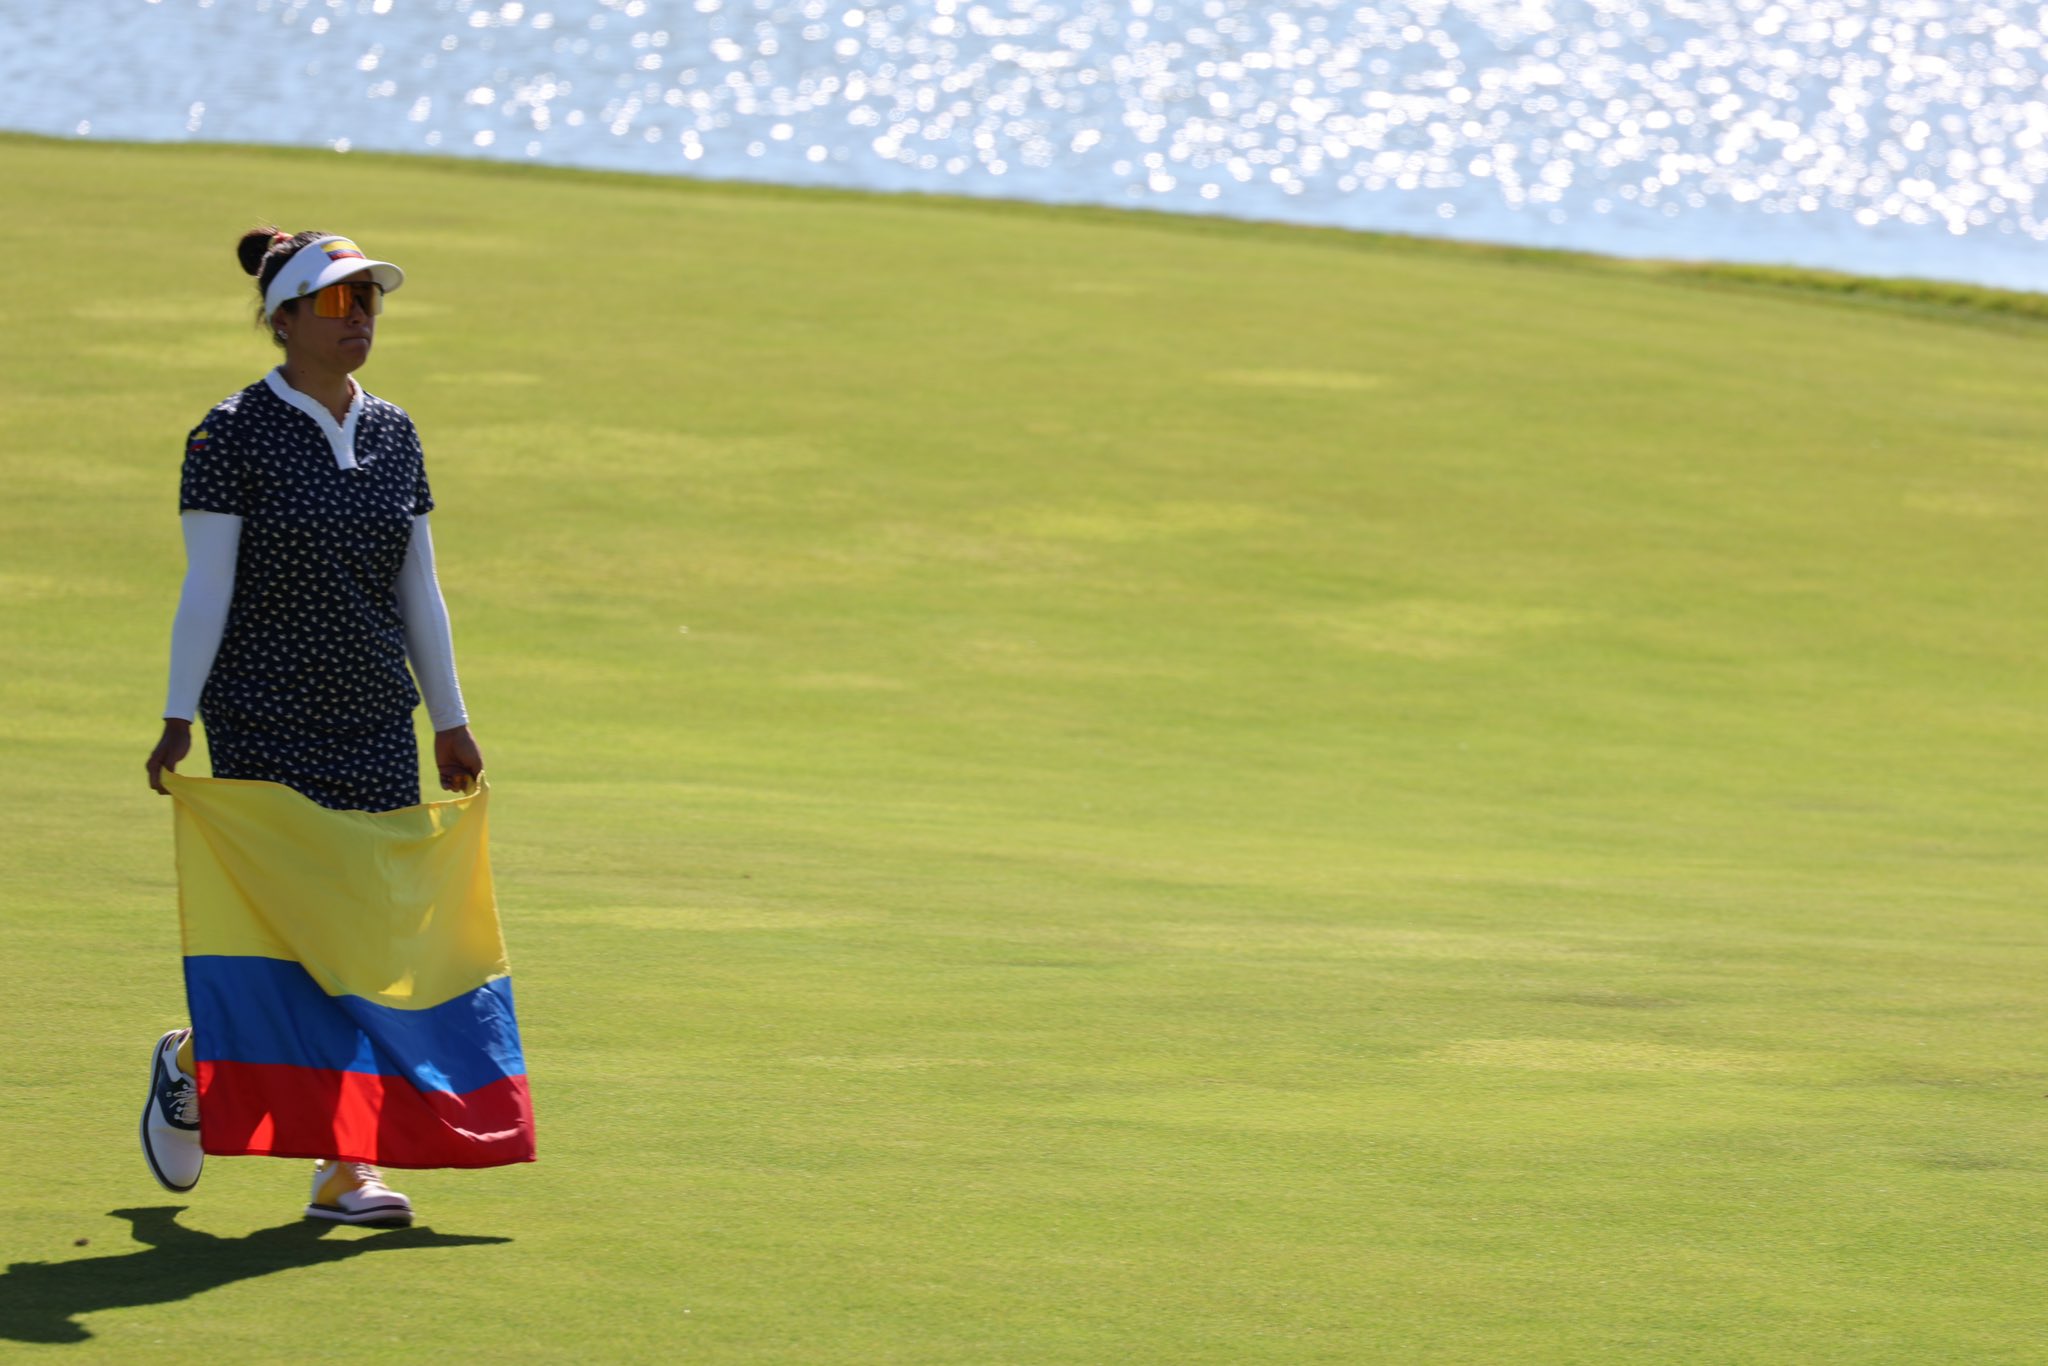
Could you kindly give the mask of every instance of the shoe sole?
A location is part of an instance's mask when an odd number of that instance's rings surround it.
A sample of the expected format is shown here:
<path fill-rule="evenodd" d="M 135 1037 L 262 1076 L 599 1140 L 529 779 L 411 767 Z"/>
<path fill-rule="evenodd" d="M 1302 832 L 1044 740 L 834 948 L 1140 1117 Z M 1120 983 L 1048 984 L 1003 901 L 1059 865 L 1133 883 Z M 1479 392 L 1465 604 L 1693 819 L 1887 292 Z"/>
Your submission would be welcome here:
<path fill-rule="evenodd" d="M 141 1116 L 139 1131 L 142 1148 L 153 1176 L 163 1188 L 175 1193 L 187 1193 L 197 1185 L 198 1176 L 190 1183 L 181 1186 L 168 1179 L 158 1165 L 149 1137 L 149 1123 L 151 1111 L 156 1103 L 156 1081 L 158 1062 L 165 1043 L 181 1031 L 173 1029 L 162 1036 L 152 1054 L 149 1090 Z"/>
<path fill-rule="evenodd" d="M 313 1204 L 306 1207 L 303 1215 L 310 1220 L 322 1220 L 359 1226 L 400 1228 L 410 1226 L 415 1215 L 408 1206 L 382 1206 L 356 1211 L 347 1211 L 338 1207 Z"/>

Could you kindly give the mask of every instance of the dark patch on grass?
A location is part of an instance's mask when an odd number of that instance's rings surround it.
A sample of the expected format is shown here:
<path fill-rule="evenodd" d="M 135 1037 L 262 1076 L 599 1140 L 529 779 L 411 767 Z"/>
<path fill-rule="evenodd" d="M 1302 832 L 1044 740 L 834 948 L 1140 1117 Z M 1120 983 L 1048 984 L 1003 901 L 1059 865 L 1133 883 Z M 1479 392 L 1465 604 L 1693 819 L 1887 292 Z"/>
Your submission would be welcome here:
<path fill-rule="evenodd" d="M 1581 992 L 1544 995 L 1536 999 L 1555 1003 L 1604 1008 L 1638 1010 L 1657 1010 L 1678 1008 L 1686 1003 L 1674 998 L 1639 995 L 1611 992 Z"/>
<path fill-rule="evenodd" d="M 1937 1170 L 1965 1171 L 2032 1170 L 2035 1164 L 2017 1159 L 1980 1153 L 1947 1152 L 1926 1155 L 1918 1159 L 1918 1165 Z"/>
<path fill-rule="evenodd" d="M 1834 1083 L 1841 1087 L 1898 1087 L 1973 1090 L 2034 1090 L 2048 1085 L 2048 1074 L 2001 1071 L 1991 1071 L 1973 1074 L 1934 1076 L 1891 1074 Z"/>

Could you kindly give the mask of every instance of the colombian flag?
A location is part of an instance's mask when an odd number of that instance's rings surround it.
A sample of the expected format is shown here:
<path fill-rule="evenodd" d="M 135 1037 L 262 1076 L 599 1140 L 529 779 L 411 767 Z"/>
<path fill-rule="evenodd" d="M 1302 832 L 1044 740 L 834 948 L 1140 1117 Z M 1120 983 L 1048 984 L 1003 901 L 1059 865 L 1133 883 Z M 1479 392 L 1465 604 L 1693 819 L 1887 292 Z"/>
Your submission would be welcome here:
<path fill-rule="evenodd" d="M 337 1158 L 402 1168 L 495 1166 L 534 1159 L 533 1115 L 488 861 L 486 786 L 458 798 L 378 813 L 325 809 L 282 784 L 182 776 L 166 772 L 162 780 L 172 794 L 187 993 L 195 1034 L 202 1145 L 207 1154 Z"/>

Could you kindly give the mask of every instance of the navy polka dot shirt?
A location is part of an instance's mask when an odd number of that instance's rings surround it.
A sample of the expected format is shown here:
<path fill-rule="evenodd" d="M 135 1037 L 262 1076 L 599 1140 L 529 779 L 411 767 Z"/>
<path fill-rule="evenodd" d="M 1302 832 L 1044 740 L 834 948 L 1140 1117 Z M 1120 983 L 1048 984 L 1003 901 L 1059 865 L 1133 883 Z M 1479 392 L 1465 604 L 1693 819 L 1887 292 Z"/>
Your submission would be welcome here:
<path fill-rule="evenodd" d="M 266 727 L 281 726 L 313 731 L 353 729 L 408 716 L 420 699 L 407 663 L 406 638 L 394 590 L 416 517 L 433 509 L 421 444 L 405 411 L 363 392 L 354 434 L 354 468 L 339 468 L 327 436 L 315 421 L 259 382 L 219 403 L 189 436 L 181 481 L 180 509 L 232 514 L 243 518 L 232 599 L 223 638 L 199 704 L 205 714 Z"/>

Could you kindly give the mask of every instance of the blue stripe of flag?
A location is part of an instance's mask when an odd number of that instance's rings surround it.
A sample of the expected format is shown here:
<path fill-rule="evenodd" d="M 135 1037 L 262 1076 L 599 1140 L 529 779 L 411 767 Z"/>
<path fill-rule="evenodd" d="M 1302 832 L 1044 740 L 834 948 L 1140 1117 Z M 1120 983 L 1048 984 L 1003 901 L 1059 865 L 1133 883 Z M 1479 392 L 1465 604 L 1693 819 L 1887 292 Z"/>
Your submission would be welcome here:
<path fill-rule="evenodd" d="M 278 1065 L 403 1077 L 420 1090 L 465 1094 L 502 1079 L 526 1074 L 508 978 L 497 978 L 468 993 L 424 1010 L 407 1010 L 381 1005 L 356 996 L 328 996 L 298 962 L 256 957 L 203 955 L 184 958 L 184 967 L 199 1059 Z"/>

